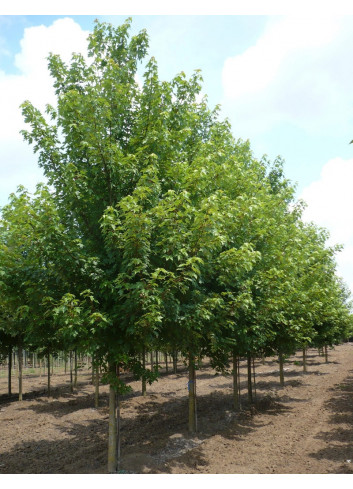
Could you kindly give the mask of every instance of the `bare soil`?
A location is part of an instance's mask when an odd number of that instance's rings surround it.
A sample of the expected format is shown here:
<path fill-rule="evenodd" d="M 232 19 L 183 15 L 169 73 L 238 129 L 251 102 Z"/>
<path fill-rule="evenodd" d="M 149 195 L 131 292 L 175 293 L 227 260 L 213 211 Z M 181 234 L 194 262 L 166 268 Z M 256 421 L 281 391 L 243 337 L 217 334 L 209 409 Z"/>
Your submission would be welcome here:
<path fill-rule="evenodd" d="M 166 375 L 163 368 L 160 379 L 149 387 L 146 397 L 141 396 L 141 382 L 127 380 L 134 391 L 122 399 L 121 406 L 122 461 L 120 469 L 123 473 L 188 474 L 353 474 L 353 343 L 346 343 L 329 351 L 329 362 L 315 350 L 308 350 L 308 372 L 304 374 L 300 354 L 289 358 L 285 365 L 285 386 L 280 388 L 278 364 L 274 358 L 256 362 L 256 402 L 252 407 L 246 403 L 246 363 L 241 364 L 242 412 L 234 412 L 232 408 L 232 377 L 218 374 L 205 363 L 197 373 L 198 436 L 188 436 L 188 422 L 187 377 L 185 368 L 180 362 L 178 373 Z M 10 399 L 6 396 L 7 380 L 3 375 L 0 380 L 0 474 L 40 473 L 103 474 L 107 472 L 108 408 L 108 387 L 100 386 L 100 409 L 94 409 L 94 388 L 90 383 L 90 373 L 86 370 L 80 372 L 78 390 L 70 394 L 68 374 L 58 373 L 52 377 L 52 397 L 48 398 L 45 392 L 46 378 L 26 374 L 24 381 L 24 400 L 20 403 L 15 395 Z"/>

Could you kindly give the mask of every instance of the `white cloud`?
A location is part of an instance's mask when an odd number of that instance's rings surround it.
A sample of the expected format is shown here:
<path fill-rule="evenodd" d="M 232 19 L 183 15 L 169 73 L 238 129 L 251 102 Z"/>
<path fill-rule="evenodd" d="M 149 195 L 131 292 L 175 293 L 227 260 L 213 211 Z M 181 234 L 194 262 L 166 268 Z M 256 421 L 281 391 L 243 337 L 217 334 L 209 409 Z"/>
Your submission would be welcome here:
<path fill-rule="evenodd" d="M 329 161 L 324 165 L 319 179 L 304 189 L 300 197 L 306 202 L 308 206 L 303 215 L 303 219 L 308 222 L 312 221 L 319 225 L 329 230 L 330 234 L 329 244 L 344 244 L 344 250 L 337 255 L 338 272 L 345 280 L 353 292 L 353 194 L 352 190 L 353 178 L 353 158 L 345 160 L 341 158 L 336 158 Z"/>
<path fill-rule="evenodd" d="M 36 183 L 44 179 L 30 148 L 23 140 L 19 132 L 24 126 L 23 118 L 19 107 L 22 102 L 28 99 L 43 112 L 47 102 L 55 106 L 55 96 L 47 66 L 47 57 L 49 53 L 60 54 L 64 61 L 69 61 L 73 52 L 79 52 L 86 53 L 88 32 L 81 29 L 79 25 L 69 18 L 57 19 L 50 27 L 40 26 L 26 28 L 21 43 L 21 51 L 15 57 L 15 64 L 20 73 L 16 75 L 0 71 L 0 102 L 1 106 L 0 125 L 0 144 L 2 149 L 0 159 L 1 180 L 0 189 L 0 206 L 5 204 L 9 193 L 13 192 L 20 183 L 33 192 Z"/>
<path fill-rule="evenodd" d="M 242 128 L 250 136 L 266 132 L 276 123 L 290 122 L 314 133 L 331 123 L 343 127 L 352 112 L 352 99 L 353 69 L 349 61 L 352 57 L 353 35 L 353 18 L 341 16 L 322 17 L 291 17 L 270 17 L 267 27 L 254 46 L 250 47 L 243 53 L 225 60 L 222 76 L 224 95 L 223 105 L 227 115 L 235 114 L 236 125 L 241 122 Z"/>

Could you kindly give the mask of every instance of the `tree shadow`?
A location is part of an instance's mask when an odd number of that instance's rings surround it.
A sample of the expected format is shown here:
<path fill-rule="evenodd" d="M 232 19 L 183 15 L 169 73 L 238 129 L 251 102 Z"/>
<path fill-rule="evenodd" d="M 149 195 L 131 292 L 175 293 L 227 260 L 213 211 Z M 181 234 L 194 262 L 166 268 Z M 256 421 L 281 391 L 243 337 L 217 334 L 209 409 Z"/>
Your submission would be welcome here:
<path fill-rule="evenodd" d="M 324 440 L 327 446 L 315 453 L 310 454 L 311 457 L 318 459 L 326 459 L 341 463 L 338 473 L 345 473 L 349 474 L 353 473 L 353 401 L 353 369 L 342 383 L 337 385 L 331 389 L 333 395 L 325 404 L 325 408 L 331 412 L 329 422 L 332 426 L 332 430 L 318 433 L 315 438 Z"/>

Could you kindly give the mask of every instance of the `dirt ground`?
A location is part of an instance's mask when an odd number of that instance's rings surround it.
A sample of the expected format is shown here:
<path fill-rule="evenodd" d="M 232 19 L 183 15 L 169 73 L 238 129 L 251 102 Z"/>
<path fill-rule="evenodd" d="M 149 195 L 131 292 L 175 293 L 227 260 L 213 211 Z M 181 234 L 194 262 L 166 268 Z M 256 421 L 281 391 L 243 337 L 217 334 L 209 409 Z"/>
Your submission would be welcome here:
<path fill-rule="evenodd" d="M 241 365 L 242 411 L 237 413 L 232 410 L 232 377 L 216 374 L 206 363 L 197 373 L 198 434 L 192 437 L 188 435 L 187 374 L 181 362 L 177 374 L 165 375 L 163 368 L 159 381 L 148 387 L 147 397 L 141 396 L 141 382 L 130 381 L 133 392 L 122 399 L 121 406 L 122 423 L 121 473 L 150 474 L 353 474 L 353 343 L 346 343 L 329 351 L 329 363 L 315 350 L 308 351 L 308 372 L 303 373 L 300 355 L 290 357 L 285 364 L 285 385 L 282 389 L 279 384 L 279 367 L 274 358 L 256 362 L 256 405 L 247 406 L 245 361 Z M 100 409 L 94 409 L 94 391 L 88 371 L 81 371 L 78 388 L 74 394 L 70 394 L 68 374 L 55 374 L 52 379 L 53 391 L 51 399 L 45 396 L 45 376 L 26 375 L 24 382 L 25 399 L 21 402 L 6 397 L 7 379 L 3 376 L 0 380 L 0 474 L 91 474 L 106 474 L 108 427 L 108 387 L 100 386 Z"/>

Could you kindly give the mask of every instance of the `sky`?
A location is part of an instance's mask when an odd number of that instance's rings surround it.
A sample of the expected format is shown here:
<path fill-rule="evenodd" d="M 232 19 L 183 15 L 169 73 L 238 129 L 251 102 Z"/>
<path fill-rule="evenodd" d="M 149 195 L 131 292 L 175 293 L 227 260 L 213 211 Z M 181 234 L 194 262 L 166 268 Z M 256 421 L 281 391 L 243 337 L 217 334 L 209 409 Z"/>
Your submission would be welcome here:
<path fill-rule="evenodd" d="M 277 15 L 263 13 L 225 14 L 193 15 L 185 8 L 182 15 L 157 14 L 159 9 L 150 8 L 150 15 L 142 8 L 134 8 L 119 15 L 108 15 L 112 10 L 100 9 L 101 15 L 94 15 L 94 9 L 89 9 L 89 15 L 79 14 L 68 7 L 65 14 L 40 14 L 40 9 L 29 15 L 28 9 L 0 11 L 0 207 L 6 204 L 9 195 L 21 184 L 33 192 L 37 182 L 45 181 L 31 147 L 23 141 L 19 131 L 25 127 L 19 106 L 26 98 L 42 111 L 47 103 L 56 104 L 45 58 L 50 51 L 59 54 L 68 62 L 72 52 L 85 52 L 87 36 L 93 28 L 95 18 L 119 26 L 128 16 L 132 17 L 132 34 L 146 27 L 150 40 L 149 56 L 154 56 L 158 62 L 160 78 L 169 80 L 181 70 L 190 76 L 194 69 L 201 69 L 204 81 L 202 93 L 207 94 L 210 107 L 221 104 L 221 118 L 229 118 L 235 138 L 249 139 L 255 157 L 260 158 L 266 154 L 271 161 L 280 155 L 284 160 L 285 175 L 296 185 L 297 199 L 304 199 L 308 205 L 303 218 L 329 229 L 331 244 L 343 244 L 345 249 L 337 255 L 338 271 L 353 292 L 353 144 L 349 144 L 353 137 L 353 16 L 335 12 L 309 9 Z"/>

